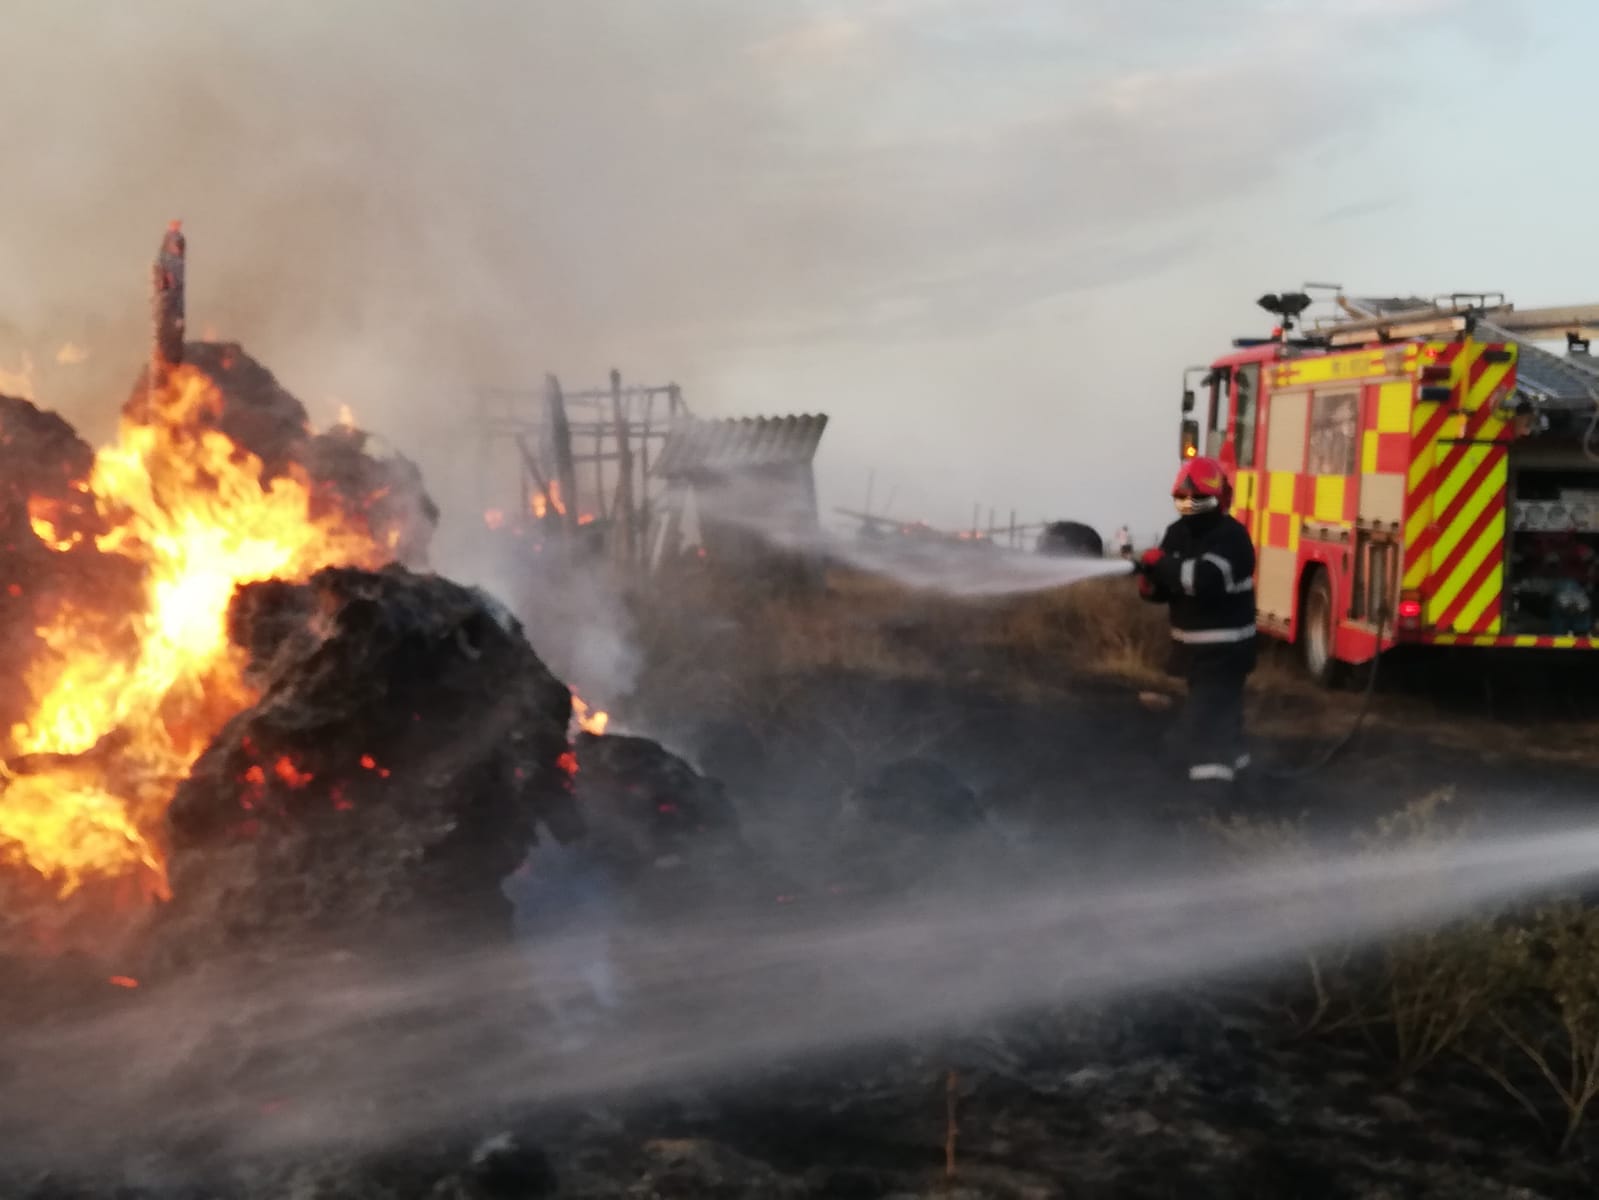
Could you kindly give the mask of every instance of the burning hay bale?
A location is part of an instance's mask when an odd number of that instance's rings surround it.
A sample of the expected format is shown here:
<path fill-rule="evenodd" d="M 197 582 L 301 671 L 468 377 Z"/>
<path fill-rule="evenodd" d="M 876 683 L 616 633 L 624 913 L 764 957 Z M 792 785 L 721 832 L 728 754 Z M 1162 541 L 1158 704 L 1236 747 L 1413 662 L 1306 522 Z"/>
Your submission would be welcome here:
<path fill-rule="evenodd" d="M 261 459 L 264 480 L 284 475 L 301 459 L 300 451 L 308 432 L 308 414 L 301 402 L 280 385 L 272 373 L 235 343 L 197 342 L 184 344 L 181 361 L 203 377 L 214 387 L 218 403 L 203 414 L 203 426 L 222 432 L 235 446 Z M 163 409 L 175 393 L 171 389 L 151 391 L 147 373 L 137 381 L 123 412 L 123 419 L 136 425 L 152 425 L 163 419 Z"/>
<path fill-rule="evenodd" d="M 428 544 L 439 520 L 439 509 L 425 490 L 418 467 L 402 456 L 375 457 L 369 433 L 346 424 L 313 435 L 308 412 L 301 401 L 281 386 L 274 374 L 235 343 L 186 343 L 183 356 L 189 376 L 198 371 L 214 391 L 214 402 L 195 405 L 191 417 L 197 435 L 210 428 L 220 432 L 238 449 L 259 458 L 263 483 L 303 471 L 320 506 L 349 514 L 362 514 L 375 542 L 391 550 L 394 560 L 415 568 L 425 567 Z M 124 419 L 140 425 L 161 419 L 163 402 L 186 399 L 182 388 L 152 395 L 146 379 L 141 379 L 124 409 Z"/>
<path fill-rule="evenodd" d="M 258 702 L 229 722 L 196 763 L 169 806 L 169 870 L 175 899 L 157 922 L 163 963 L 285 939 L 360 934 L 445 920 L 457 931 L 477 933 L 509 926 L 509 906 L 498 890 L 535 841 L 535 825 L 543 821 L 562 841 L 580 834 L 564 762 L 571 695 L 537 657 L 515 622 L 472 589 L 393 566 L 379 572 L 334 568 L 318 572 L 306 585 L 256 584 L 241 589 L 231 617 L 236 639 L 248 648 L 265 687 Z"/>
<path fill-rule="evenodd" d="M 105 949 L 108 933 L 94 922 L 114 914 L 120 930 L 137 924 L 148 898 L 168 896 L 164 842 L 166 806 L 193 762 L 227 721 L 258 698 L 259 678 L 245 678 L 229 642 L 228 609 L 236 586 L 270 580 L 301 583 L 323 567 L 423 563 L 437 514 L 412 463 L 372 455 L 366 435 L 346 427 L 313 435 L 304 407 L 237 344 L 186 346 L 184 361 L 162 363 L 153 389 L 148 375 L 124 407 L 117 440 L 95 452 L 59 417 L 22 400 L 0 399 L 0 661 L 17 684 L 0 701 L 0 789 L 0 890 L 8 916 L 0 925 L 0 950 L 63 944 Z"/>
<path fill-rule="evenodd" d="M 425 490 L 420 471 L 414 462 L 400 455 L 378 458 L 370 453 L 371 435 L 352 426 L 338 426 L 312 437 L 305 447 L 303 460 L 312 479 L 345 511 L 362 511 L 373 533 L 389 547 L 396 561 L 419 570 L 427 565 L 429 544 L 441 513 Z"/>

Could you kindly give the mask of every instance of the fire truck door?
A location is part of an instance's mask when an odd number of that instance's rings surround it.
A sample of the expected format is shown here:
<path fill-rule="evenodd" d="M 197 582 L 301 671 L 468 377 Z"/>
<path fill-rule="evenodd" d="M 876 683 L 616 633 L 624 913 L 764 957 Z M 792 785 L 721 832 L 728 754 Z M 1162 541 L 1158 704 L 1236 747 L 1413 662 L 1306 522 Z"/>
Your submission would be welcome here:
<path fill-rule="evenodd" d="M 1411 466 L 1411 435 L 1412 383 L 1408 378 L 1368 385 L 1361 433 L 1355 585 L 1351 617 L 1373 628 L 1395 617 L 1400 588 L 1399 571 L 1406 510 L 1408 477 Z"/>
<path fill-rule="evenodd" d="M 1204 454 L 1214 458 L 1223 456 L 1223 449 L 1228 439 L 1231 411 L 1231 369 L 1226 367 L 1217 367 L 1212 370 L 1208 385 L 1209 397 L 1207 422 L 1204 441 Z"/>

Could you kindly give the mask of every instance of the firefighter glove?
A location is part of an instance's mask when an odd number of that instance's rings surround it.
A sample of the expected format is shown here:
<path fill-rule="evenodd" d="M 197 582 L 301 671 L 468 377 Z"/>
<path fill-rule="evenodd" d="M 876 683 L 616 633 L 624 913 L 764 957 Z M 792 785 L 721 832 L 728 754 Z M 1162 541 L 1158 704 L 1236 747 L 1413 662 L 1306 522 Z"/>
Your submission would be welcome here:
<path fill-rule="evenodd" d="M 1153 599 L 1158 591 L 1154 572 L 1165 557 L 1164 552 L 1157 547 L 1152 547 L 1144 552 L 1134 565 L 1133 569 L 1138 579 L 1138 587 L 1142 596 L 1147 599 Z"/>
<path fill-rule="evenodd" d="M 1146 578 L 1151 576 L 1155 568 L 1165 557 L 1164 551 L 1157 547 L 1151 547 L 1141 555 L 1134 567 L 1134 572 Z"/>

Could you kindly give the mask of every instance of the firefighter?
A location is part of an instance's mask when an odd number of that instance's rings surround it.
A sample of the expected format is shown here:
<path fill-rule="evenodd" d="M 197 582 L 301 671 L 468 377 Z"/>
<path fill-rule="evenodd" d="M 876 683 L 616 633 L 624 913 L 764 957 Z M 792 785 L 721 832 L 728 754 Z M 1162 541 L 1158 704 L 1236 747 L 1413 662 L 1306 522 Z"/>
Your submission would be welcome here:
<path fill-rule="evenodd" d="M 1187 679 L 1188 693 L 1180 727 L 1189 780 L 1210 790 L 1231 785 L 1250 762 L 1244 743 L 1243 693 L 1246 679 L 1256 665 L 1257 646 L 1254 586 L 1255 550 L 1246 527 L 1230 514 L 1231 486 L 1223 466 L 1214 459 L 1199 456 L 1183 464 L 1171 491 L 1180 518 L 1168 527 L 1158 547 L 1146 551 L 1135 566 L 1143 599 L 1169 605 L 1173 643 L 1170 669 Z"/>

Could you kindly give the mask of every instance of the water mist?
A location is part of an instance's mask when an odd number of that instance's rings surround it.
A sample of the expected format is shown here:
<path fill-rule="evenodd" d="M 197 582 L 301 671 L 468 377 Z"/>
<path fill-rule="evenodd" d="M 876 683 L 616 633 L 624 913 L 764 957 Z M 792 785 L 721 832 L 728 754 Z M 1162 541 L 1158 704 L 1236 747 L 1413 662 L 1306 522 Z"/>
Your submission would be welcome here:
<path fill-rule="evenodd" d="M 886 903 L 783 909 L 755 905 L 615 931 L 611 944 L 619 1000 L 601 1035 L 574 1050 L 548 1016 L 552 999 L 580 999 L 591 986 L 582 951 L 557 934 L 507 949 L 460 954 L 445 946 L 419 960 L 383 966 L 325 959 L 275 962 L 269 978 L 217 970 L 131 995 L 118 1011 L 14 1034 L 11 1059 L 30 1086 L 0 1096 L 0 1130 L 43 1160 L 124 1159 L 197 1139 L 225 1154 L 298 1153 L 385 1146 L 426 1131 L 468 1124 L 511 1109 L 561 1104 L 689 1082 L 748 1077 L 769 1066 L 914 1036 L 967 1030 L 1066 1001 L 1094 1001 L 1255 969 L 1331 943 L 1377 938 L 1578 882 L 1599 871 L 1599 827 L 1588 825 L 1482 838 L 1458 845 L 1380 854 L 1280 857 L 1247 869 L 1164 872 L 1147 865 L 1029 886 L 1000 869 L 983 885 Z"/>

